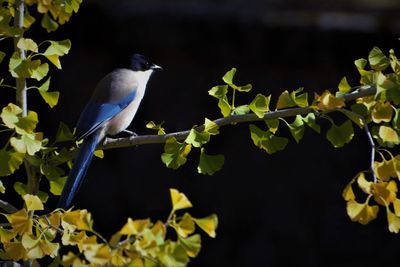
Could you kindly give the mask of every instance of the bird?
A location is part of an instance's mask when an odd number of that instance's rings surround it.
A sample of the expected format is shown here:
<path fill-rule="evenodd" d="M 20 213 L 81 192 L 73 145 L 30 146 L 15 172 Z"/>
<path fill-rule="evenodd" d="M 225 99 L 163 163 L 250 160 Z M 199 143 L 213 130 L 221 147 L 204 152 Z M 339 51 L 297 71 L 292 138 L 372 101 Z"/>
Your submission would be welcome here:
<path fill-rule="evenodd" d="M 76 125 L 75 140 L 78 141 L 83 140 L 61 194 L 58 204 L 58 208 L 66 209 L 70 207 L 73 199 L 84 179 L 94 153 L 96 146 L 108 135 L 112 136 L 124 131 L 134 134 L 126 129 L 131 123 L 137 111 L 145 92 L 147 83 L 153 72 L 162 68 L 155 64 L 149 62 L 146 57 L 140 54 L 134 54 L 131 59 L 130 68 L 120 68 L 116 69 L 105 76 L 99 81 L 89 101 L 83 110 Z"/>

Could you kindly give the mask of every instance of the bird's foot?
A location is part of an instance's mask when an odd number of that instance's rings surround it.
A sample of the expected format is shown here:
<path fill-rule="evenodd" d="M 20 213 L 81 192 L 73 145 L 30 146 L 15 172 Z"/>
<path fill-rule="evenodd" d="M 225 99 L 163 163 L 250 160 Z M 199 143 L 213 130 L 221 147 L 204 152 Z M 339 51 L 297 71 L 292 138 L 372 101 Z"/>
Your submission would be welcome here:
<path fill-rule="evenodd" d="M 123 131 L 123 132 L 128 134 L 132 136 L 138 136 L 138 134 L 132 131 L 126 129 L 124 130 Z"/>

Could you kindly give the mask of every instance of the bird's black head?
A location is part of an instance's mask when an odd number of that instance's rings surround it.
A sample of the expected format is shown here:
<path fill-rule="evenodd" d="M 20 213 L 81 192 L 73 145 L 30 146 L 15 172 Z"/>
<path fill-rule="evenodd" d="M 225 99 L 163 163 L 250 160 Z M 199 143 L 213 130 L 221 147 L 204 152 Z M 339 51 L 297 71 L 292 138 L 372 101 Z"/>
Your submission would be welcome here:
<path fill-rule="evenodd" d="M 161 67 L 150 62 L 144 56 L 140 54 L 135 54 L 132 56 L 131 63 L 131 69 L 135 71 L 146 71 L 152 69 L 161 69 Z"/>

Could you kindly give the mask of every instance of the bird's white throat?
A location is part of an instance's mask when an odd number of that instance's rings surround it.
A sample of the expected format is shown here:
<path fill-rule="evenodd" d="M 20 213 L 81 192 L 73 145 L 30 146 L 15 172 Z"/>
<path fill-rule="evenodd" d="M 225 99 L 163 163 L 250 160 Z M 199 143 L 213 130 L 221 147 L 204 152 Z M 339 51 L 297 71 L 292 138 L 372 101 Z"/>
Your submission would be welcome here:
<path fill-rule="evenodd" d="M 142 71 L 140 71 L 134 72 L 134 74 L 139 86 L 138 87 L 138 92 L 143 95 L 145 91 L 147 83 L 153 71 L 151 68 L 150 70 Z"/>

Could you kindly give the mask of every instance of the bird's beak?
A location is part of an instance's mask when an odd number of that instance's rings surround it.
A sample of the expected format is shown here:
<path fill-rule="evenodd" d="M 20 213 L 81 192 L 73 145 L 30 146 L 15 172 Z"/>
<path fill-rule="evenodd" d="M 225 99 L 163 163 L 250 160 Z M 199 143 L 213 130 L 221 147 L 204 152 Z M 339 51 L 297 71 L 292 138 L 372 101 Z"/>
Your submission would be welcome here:
<path fill-rule="evenodd" d="M 150 68 L 150 69 L 157 70 L 162 70 L 164 69 L 160 66 L 155 64 L 152 64 Z"/>

